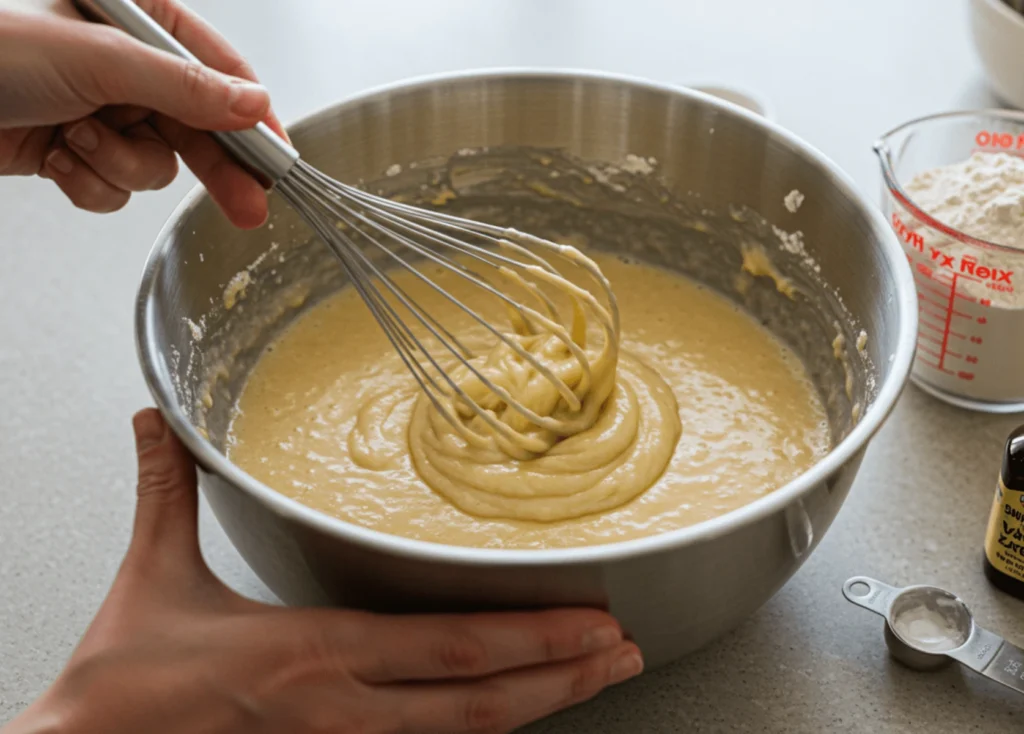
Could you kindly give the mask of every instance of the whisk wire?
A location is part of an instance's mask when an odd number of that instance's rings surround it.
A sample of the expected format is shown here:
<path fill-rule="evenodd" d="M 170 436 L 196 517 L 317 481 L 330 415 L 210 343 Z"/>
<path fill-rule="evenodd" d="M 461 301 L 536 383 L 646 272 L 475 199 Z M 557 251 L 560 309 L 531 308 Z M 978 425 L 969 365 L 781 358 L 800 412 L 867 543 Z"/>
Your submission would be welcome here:
<path fill-rule="evenodd" d="M 537 451 L 543 450 L 544 443 L 538 439 L 526 439 L 478 404 L 441 366 L 428 349 L 424 349 L 410 328 L 374 285 L 364 268 L 385 285 L 392 293 L 442 345 L 458 358 L 458 353 L 429 322 L 434 320 L 381 270 L 344 233 L 340 233 L 318 220 L 313 225 L 315 231 L 329 243 L 348 273 L 353 284 L 404 363 L 438 411 L 469 444 L 479 446 L 487 445 L 487 437 L 471 430 L 461 423 L 427 386 L 446 397 L 453 393 L 495 432 L 507 441 L 522 444 L 525 448 Z M 505 389 L 495 384 L 467 361 L 461 360 L 481 382 L 515 409 L 520 406 Z M 522 406 L 528 420 L 536 416 L 538 426 L 557 431 L 560 426 L 553 419 L 540 416 Z M 416 357 L 413 352 L 420 352 L 451 389 L 446 391 Z M 337 238 L 344 240 L 349 247 L 337 247 Z M 300 205 L 298 209 L 305 217 L 307 209 Z M 362 260 L 362 267 L 352 259 Z"/>
<path fill-rule="evenodd" d="M 391 239 L 399 242 L 423 257 L 454 272 L 507 303 L 513 304 L 518 312 L 538 321 L 561 341 L 577 358 L 585 371 L 589 373 L 589 365 L 585 354 L 561 325 L 533 309 L 513 301 L 508 295 L 499 291 L 475 273 L 449 264 L 448 259 L 402 235 L 382 226 L 365 215 L 344 204 L 338 204 L 344 212 L 379 231 Z M 580 406 L 579 398 L 567 384 L 516 340 L 498 329 L 463 302 L 439 286 L 418 269 L 409 267 L 408 263 L 392 250 L 373 238 L 367 238 L 368 242 L 394 260 L 397 264 L 410 270 L 417 278 L 483 326 L 556 386 L 560 394 L 567 402 L 572 410 L 578 410 Z M 511 395 L 488 379 L 471 363 L 467 363 L 472 373 L 515 410 L 536 425 L 554 431 L 558 421 L 540 416 L 511 399 Z M 422 321 L 416 309 L 403 297 L 403 304 Z M 377 277 L 383 280 L 383 273 L 367 261 Z M 334 245 L 332 241 L 339 235 L 332 234 L 327 243 Z M 359 248 L 346 236 L 347 245 Z M 398 222 L 403 225 L 411 224 L 406 222 Z M 426 235 L 434 234 L 427 230 Z M 439 336 L 431 329 L 434 336 Z"/>
<path fill-rule="evenodd" d="M 337 256 L 355 288 L 402 361 L 438 412 L 472 445 L 487 446 L 491 438 L 476 431 L 452 412 L 466 408 L 485 423 L 499 439 L 528 451 L 544 451 L 549 444 L 536 435 L 524 432 L 502 420 L 494 408 L 481 405 L 425 345 L 411 326 L 416 323 L 507 408 L 522 416 L 529 424 L 558 436 L 573 431 L 573 417 L 540 415 L 486 375 L 476 361 L 474 352 L 388 273 L 387 261 L 413 274 L 416 279 L 479 324 L 553 386 L 571 414 L 579 412 L 593 379 L 586 343 L 584 306 L 595 312 L 605 333 L 605 343 L 597 359 L 604 359 L 618 346 L 619 312 L 609 285 L 596 265 L 573 249 L 519 232 L 381 198 L 329 178 L 300 160 L 277 188 Z M 513 324 L 525 336 L 542 331 L 562 343 L 580 368 L 574 388 L 512 334 L 497 327 L 410 262 L 400 251 L 456 275 L 507 307 Z M 566 280 L 552 263 L 529 246 L 581 268 L 603 289 L 610 311 L 606 311 L 591 291 Z M 567 329 L 555 304 L 541 286 L 553 285 L 568 298 L 572 311 L 572 331 Z M 536 308 L 510 296 L 480 271 L 481 267 L 493 270 L 499 278 L 521 290 L 536 304 Z M 402 317 L 397 306 L 411 314 L 413 323 Z M 378 251 L 383 261 L 371 256 Z"/>

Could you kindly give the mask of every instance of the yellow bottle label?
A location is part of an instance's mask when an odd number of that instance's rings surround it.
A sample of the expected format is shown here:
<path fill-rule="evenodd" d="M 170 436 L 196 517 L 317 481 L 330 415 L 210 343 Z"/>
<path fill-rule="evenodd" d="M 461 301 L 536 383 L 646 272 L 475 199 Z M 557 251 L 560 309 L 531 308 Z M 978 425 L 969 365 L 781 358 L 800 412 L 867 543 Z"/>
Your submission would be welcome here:
<path fill-rule="evenodd" d="M 1012 578 L 1024 582 L 1024 492 L 1006 488 L 1000 477 L 988 525 L 985 546 L 986 556 L 995 569 Z"/>

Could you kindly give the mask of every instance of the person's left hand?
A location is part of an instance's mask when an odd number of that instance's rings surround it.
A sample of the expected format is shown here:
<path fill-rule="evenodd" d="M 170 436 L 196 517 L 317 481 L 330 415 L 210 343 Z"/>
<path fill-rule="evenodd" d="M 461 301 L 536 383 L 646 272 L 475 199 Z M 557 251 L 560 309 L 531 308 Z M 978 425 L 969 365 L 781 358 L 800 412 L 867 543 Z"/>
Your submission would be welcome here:
<path fill-rule="evenodd" d="M 135 416 L 139 470 L 138 495 L 134 532 L 129 550 L 104 604 L 54 686 L 0 734 L 40 734 L 48 732 L 255 734 L 347 732 L 374 734 L 443 734 L 507 732 L 596 695 L 601 690 L 642 672 L 640 649 L 624 638 L 619 624 L 607 613 L 592 609 L 450 615 L 379 615 L 342 609 L 280 608 L 243 598 L 219 581 L 204 562 L 198 540 L 196 471 L 191 457 L 155 409 Z"/>
<path fill-rule="evenodd" d="M 83 21 L 68 3 L 39 0 L 0 0 L 0 175 L 37 175 L 52 180 L 78 208 L 109 213 L 126 205 L 132 192 L 163 188 L 177 175 L 176 151 L 235 225 L 246 228 L 259 226 L 267 216 L 266 193 L 260 183 L 229 157 L 206 131 L 246 129 L 263 120 L 286 140 L 286 134 L 272 111 L 269 96 L 243 58 L 207 23 L 175 0 L 135 0 L 137 4 L 198 57 L 204 64 L 189 62 L 146 45 L 111 27 Z"/>

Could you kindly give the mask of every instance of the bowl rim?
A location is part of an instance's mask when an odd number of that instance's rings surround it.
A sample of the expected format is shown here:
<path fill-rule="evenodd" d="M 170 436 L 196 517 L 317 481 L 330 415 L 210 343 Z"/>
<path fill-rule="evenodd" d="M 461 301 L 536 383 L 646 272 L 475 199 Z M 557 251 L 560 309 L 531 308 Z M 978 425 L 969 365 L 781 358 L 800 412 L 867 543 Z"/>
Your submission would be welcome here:
<path fill-rule="evenodd" d="M 376 552 L 445 564 L 492 566 L 536 566 L 571 565 L 625 560 L 710 540 L 781 511 L 818 486 L 858 455 L 891 413 L 909 378 L 916 343 L 918 310 L 912 272 L 895 235 L 878 210 L 864 199 L 850 177 L 825 155 L 774 122 L 741 107 L 693 89 L 629 76 L 597 71 L 565 69 L 495 68 L 430 75 L 407 79 L 366 90 L 296 120 L 291 127 L 308 126 L 346 106 L 361 105 L 397 92 L 447 83 L 537 78 L 613 83 L 664 94 L 694 98 L 725 113 L 740 116 L 772 133 L 825 169 L 837 186 L 862 212 L 877 231 L 882 255 L 894 275 L 898 317 L 896 350 L 889 356 L 890 370 L 872 402 L 853 429 L 817 463 L 785 485 L 734 511 L 690 526 L 637 539 L 597 545 L 548 549 L 497 549 L 457 546 L 407 538 L 364 527 L 327 515 L 279 493 L 245 473 L 212 445 L 194 426 L 177 401 L 170 374 L 152 336 L 155 324 L 154 291 L 174 233 L 185 218 L 207 195 L 201 184 L 193 188 L 173 211 L 159 233 L 145 264 L 135 306 L 136 350 L 148 388 L 166 420 L 205 472 L 216 474 L 281 517 Z"/>
<path fill-rule="evenodd" d="M 975 0 L 973 4 L 977 12 L 981 6 L 987 6 L 990 11 L 1000 15 L 1020 30 L 1024 31 L 1024 14 L 1018 12 L 1012 8 L 1002 0 Z"/>

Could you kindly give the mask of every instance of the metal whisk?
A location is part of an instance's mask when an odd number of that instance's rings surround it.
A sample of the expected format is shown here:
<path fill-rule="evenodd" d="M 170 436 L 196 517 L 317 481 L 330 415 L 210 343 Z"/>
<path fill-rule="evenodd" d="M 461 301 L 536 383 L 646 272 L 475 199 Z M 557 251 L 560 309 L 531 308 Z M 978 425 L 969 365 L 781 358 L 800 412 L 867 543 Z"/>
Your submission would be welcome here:
<path fill-rule="evenodd" d="M 576 249 L 513 230 L 456 217 L 384 199 L 331 179 L 300 160 L 276 187 L 338 257 L 363 300 L 410 372 L 438 410 L 472 443 L 480 443 L 487 438 L 467 431 L 438 398 L 457 395 L 456 407 L 479 416 L 494 431 L 529 450 L 545 451 L 545 444 L 513 429 L 473 399 L 452 375 L 445 362 L 461 364 L 493 394 L 532 425 L 564 437 L 583 427 L 573 420 L 537 414 L 500 385 L 495 384 L 472 360 L 479 355 L 405 290 L 389 273 L 387 265 L 409 272 L 508 347 L 553 385 L 571 413 L 578 413 L 593 380 L 591 361 L 584 349 L 585 310 L 595 315 L 604 332 L 605 346 L 617 350 L 620 318 L 610 285 L 597 266 Z M 560 340 L 578 362 L 583 375 L 573 388 L 510 333 L 495 326 L 478 311 L 443 288 L 408 260 L 409 256 L 455 274 L 502 305 L 520 332 L 547 333 Z M 607 307 L 589 290 L 567 280 L 540 252 L 558 257 L 587 271 L 605 295 Z M 554 283 L 571 300 L 572 320 L 568 328 L 561 320 L 558 308 L 541 285 Z M 517 300 L 496 285 L 499 279 L 530 297 L 536 306 Z M 441 355 L 436 357 L 416 334 L 416 325 L 437 344 Z"/>
<path fill-rule="evenodd" d="M 594 315 L 605 336 L 601 357 L 615 359 L 620 329 L 617 305 L 609 284 L 597 266 L 576 249 L 526 234 L 384 199 L 332 179 L 301 160 L 298 152 L 261 123 L 251 130 L 212 133 L 222 145 L 287 200 L 337 256 L 353 284 L 404 363 L 434 405 L 470 443 L 479 444 L 488 439 L 459 422 L 450 407 L 478 416 L 498 435 L 528 450 L 544 450 L 543 441 L 498 419 L 494 408 L 481 406 L 450 373 L 452 365 L 463 365 L 501 404 L 521 415 L 532 427 L 564 437 L 581 429 L 573 415 L 581 410 L 583 397 L 592 386 L 591 360 L 585 351 L 586 311 Z M 551 383 L 568 409 L 557 417 L 538 414 L 485 374 L 473 360 L 478 355 L 414 299 L 389 273 L 387 265 L 408 271 L 475 321 Z M 578 362 L 581 377 L 572 387 L 542 360 L 523 346 L 515 334 L 496 327 L 474 309 L 432 281 L 408 259 L 438 266 L 467 281 L 504 306 L 519 334 L 545 333 L 559 340 Z M 87 14 L 115 26 L 146 43 L 195 62 L 199 60 L 130 0 L 78 0 L 77 4 Z M 545 256 L 554 256 L 588 273 L 606 303 L 602 304 L 592 291 L 568 281 Z M 572 317 L 568 327 L 544 287 L 546 283 L 569 297 Z M 526 294 L 534 306 L 516 299 L 497 286 L 500 281 Z M 438 344 L 439 356 L 427 349 L 417 330 Z"/>

